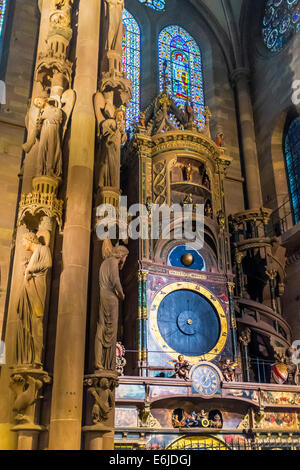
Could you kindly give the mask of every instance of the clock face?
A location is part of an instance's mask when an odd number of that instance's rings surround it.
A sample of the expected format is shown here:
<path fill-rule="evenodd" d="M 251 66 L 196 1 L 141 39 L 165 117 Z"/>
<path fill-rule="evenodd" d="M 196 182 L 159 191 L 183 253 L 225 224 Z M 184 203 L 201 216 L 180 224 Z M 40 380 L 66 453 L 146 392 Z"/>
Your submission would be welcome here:
<path fill-rule="evenodd" d="M 210 292 L 202 286 L 193 283 L 185 282 L 179 282 L 170 284 L 161 289 L 154 299 L 150 312 L 150 327 L 152 335 L 159 349 L 173 359 L 177 360 L 179 354 L 184 355 L 186 359 L 193 365 L 197 364 L 201 361 L 210 361 L 220 353 L 224 347 L 227 339 L 227 335 L 228 327 L 225 313 L 217 298 Z"/>
<path fill-rule="evenodd" d="M 178 290 L 171 293 L 164 298 L 161 303 L 158 310 L 157 320 L 159 329 L 162 336 L 171 348 L 186 356 L 193 356 L 197 357 L 210 352 L 217 343 L 220 335 L 220 322 L 216 311 L 211 303 L 204 297 L 200 294 L 189 290 Z"/>
<path fill-rule="evenodd" d="M 204 364 L 196 367 L 193 369 L 191 376 L 193 383 L 193 387 L 197 393 L 206 396 L 210 396 L 215 395 L 218 391 L 220 387 L 220 377 L 217 371 L 213 367 L 209 365 Z"/>

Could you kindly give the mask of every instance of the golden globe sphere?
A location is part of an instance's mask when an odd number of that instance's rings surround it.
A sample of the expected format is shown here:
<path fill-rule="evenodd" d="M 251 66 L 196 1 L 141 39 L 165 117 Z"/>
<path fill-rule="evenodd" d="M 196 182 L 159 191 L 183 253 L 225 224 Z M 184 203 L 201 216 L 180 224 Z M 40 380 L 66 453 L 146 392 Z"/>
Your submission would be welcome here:
<path fill-rule="evenodd" d="M 194 256 L 190 253 L 186 253 L 181 257 L 181 261 L 184 266 L 188 266 L 187 267 L 192 265 L 194 261 Z"/>

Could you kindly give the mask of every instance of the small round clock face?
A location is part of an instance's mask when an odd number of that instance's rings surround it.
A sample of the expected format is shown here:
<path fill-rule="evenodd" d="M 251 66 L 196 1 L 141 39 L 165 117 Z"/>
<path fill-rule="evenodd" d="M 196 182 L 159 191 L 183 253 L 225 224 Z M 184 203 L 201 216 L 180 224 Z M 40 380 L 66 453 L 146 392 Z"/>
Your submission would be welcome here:
<path fill-rule="evenodd" d="M 199 365 L 194 369 L 192 373 L 193 387 L 197 393 L 206 396 L 211 396 L 216 394 L 220 387 L 220 378 L 218 373 L 212 366 L 206 365 Z"/>

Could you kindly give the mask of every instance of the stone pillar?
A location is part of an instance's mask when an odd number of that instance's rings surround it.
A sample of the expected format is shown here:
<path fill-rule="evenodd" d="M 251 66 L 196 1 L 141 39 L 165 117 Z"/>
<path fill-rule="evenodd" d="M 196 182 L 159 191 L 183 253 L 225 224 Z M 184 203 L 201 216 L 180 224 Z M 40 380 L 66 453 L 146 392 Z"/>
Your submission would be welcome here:
<path fill-rule="evenodd" d="M 24 256 L 24 249 L 22 244 L 22 240 L 25 230 L 25 226 L 20 226 L 16 233 L 14 260 L 11 285 L 9 295 L 10 295 L 5 332 L 6 358 L 7 365 L 1 366 L 0 387 L 0 450 L 12 450 L 17 448 L 17 434 L 11 431 L 13 418 L 12 415 L 13 398 L 12 394 L 9 390 L 10 377 L 11 371 L 8 366 L 12 364 L 13 358 L 13 351 L 17 319 L 16 314 L 16 309 L 17 295 L 24 276 L 23 260 Z M 39 0 L 38 4 L 40 11 L 40 23 L 37 55 L 45 49 L 45 42 L 48 32 L 50 11 L 53 5 L 53 0 Z M 23 172 L 22 193 L 27 193 L 31 191 L 32 187 L 32 180 L 34 169 L 34 163 L 33 159 L 25 158 Z M 32 98 L 37 97 L 42 88 L 40 83 L 33 81 Z M 32 444 L 36 444 L 33 439 Z"/>
<path fill-rule="evenodd" d="M 80 0 L 79 7 L 76 59 L 76 74 L 74 82 L 74 88 L 77 97 L 72 119 L 68 173 L 66 217 L 63 246 L 63 270 L 60 283 L 57 328 L 50 427 L 49 448 L 53 450 L 79 450 L 81 443 L 81 428 L 86 325 L 87 301 L 91 228 L 94 159 L 95 123 L 93 97 L 97 89 L 100 17 L 100 0 Z"/>
<path fill-rule="evenodd" d="M 53 0 L 38 0 L 38 5 L 40 12 L 40 25 L 38 42 L 37 53 L 36 58 L 45 50 L 46 46 L 46 42 L 49 29 L 49 18 L 51 10 L 53 10 Z M 32 188 L 32 178 L 34 175 L 34 171 L 35 159 L 28 156 L 30 158 L 25 158 L 23 170 L 23 176 L 22 193 L 26 194 L 30 192 Z M 34 80 L 33 84 L 31 100 L 32 102 L 39 95 L 43 88 L 40 82 Z"/>
<path fill-rule="evenodd" d="M 143 337 L 143 333 L 142 306 L 142 271 L 139 271 L 138 274 L 138 358 L 139 370 L 141 376 L 142 374 L 142 349 Z"/>
<path fill-rule="evenodd" d="M 232 336 L 233 358 L 234 361 L 238 360 L 237 359 L 237 325 L 235 313 L 234 293 L 235 285 L 232 281 L 227 283 L 229 295 L 230 317 L 230 323 Z"/>
<path fill-rule="evenodd" d="M 249 344 L 251 341 L 251 330 L 247 327 L 242 330 L 242 331 L 240 335 L 239 340 L 241 344 L 242 349 L 243 369 L 244 381 L 246 382 L 250 382 L 250 378 L 249 359 L 248 348 Z"/>
<path fill-rule="evenodd" d="M 142 273 L 142 325 L 143 334 L 142 332 L 143 337 L 142 350 L 142 358 L 143 376 L 147 376 L 148 374 L 148 356 L 147 333 L 148 314 L 147 309 L 147 282 L 148 272 L 144 271 Z"/>
<path fill-rule="evenodd" d="M 261 187 L 257 152 L 255 131 L 252 105 L 249 84 L 249 69 L 239 68 L 232 73 L 231 78 L 234 86 L 235 86 L 239 112 L 239 118 L 241 137 L 241 141 L 246 181 L 248 203 L 249 209 L 260 208 L 262 205 Z"/>
<path fill-rule="evenodd" d="M 266 269 L 266 275 L 268 276 L 269 280 L 270 291 L 271 307 L 272 308 L 274 312 L 278 313 L 277 303 L 276 298 L 276 289 L 275 291 L 276 285 L 277 271 L 273 269 Z M 276 320 L 276 329 L 278 332 L 278 325 Z"/>

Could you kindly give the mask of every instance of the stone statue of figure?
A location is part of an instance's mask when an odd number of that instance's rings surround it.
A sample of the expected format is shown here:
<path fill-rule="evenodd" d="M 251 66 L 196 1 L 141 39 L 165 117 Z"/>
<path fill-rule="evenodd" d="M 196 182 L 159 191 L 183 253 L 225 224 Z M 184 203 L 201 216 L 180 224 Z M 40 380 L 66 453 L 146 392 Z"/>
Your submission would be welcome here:
<path fill-rule="evenodd" d="M 89 391 L 95 399 L 95 403 L 93 407 L 92 412 L 93 423 L 96 424 L 100 422 L 106 421 L 111 410 L 113 406 L 113 398 L 109 382 L 107 378 L 101 378 L 100 382 L 98 387 L 92 387 Z"/>
<path fill-rule="evenodd" d="M 38 236 L 31 232 L 27 232 L 23 238 L 23 244 L 26 251 L 31 251 L 32 255 L 25 269 L 23 284 L 17 307 L 18 323 L 17 328 L 16 351 L 16 363 L 19 365 L 31 365 L 38 368 L 42 367 L 43 331 L 43 318 L 45 305 L 47 273 L 52 264 L 52 259 L 49 247 L 40 243 Z"/>
<path fill-rule="evenodd" d="M 50 97 L 46 91 L 42 91 L 41 94 L 34 99 L 26 115 L 27 141 L 23 145 L 23 150 L 27 153 L 31 152 L 33 157 L 37 164 L 36 176 L 46 175 L 60 177 L 62 172 L 62 143 L 64 139 L 75 102 L 76 98 L 75 92 L 71 89 L 67 89 L 60 97 L 58 94 Z M 60 74 L 56 73 L 55 77 Z"/>
<path fill-rule="evenodd" d="M 62 159 L 61 136 L 61 128 L 63 121 L 63 113 L 61 109 L 55 106 L 55 100 L 48 99 L 45 103 L 42 111 L 38 119 L 37 124 L 38 130 L 40 130 L 40 140 L 37 158 L 37 175 L 43 175 L 60 177 L 62 173 Z"/>
<path fill-rule="evenodd" d="M 122 53 L 123 24 L 122 19 L 122 13 L 124 9 L 124 0 L 105 0 L 104 4 L 105 10 L 106 27 L 107 35 L 106 50 L 108 51 L 112 50 L 117 52 Z"/>
<path fill-rule="evenodd" d="M 121 145 L 126 142 L 127 138 L 124 122 L 124 113 L 122 109 L 117 109 L 114 119 L 110 118 L 103 120 L 101 124 L 102 145 L 103 153 L 102 168 L 101 166 L 99 181 L 99 186 L 119 188 L 120 184 L 120 159 Z"/>
<path fill-rule="evenodd" d="M 119 300 L 124 300 L 124 295 L 119 276 L 119 272 L 123 267 L 129 252 L 125 246 L 116 246 L 107 251 L 105 258 L 101 265 L 99 274 L 100 296 L 100 305 L 99 316 L 96 335 L 95 346 L 95 363 L 96 369 L 102 369 L 115 371 L 116 367 L 116 346 L 118 327 L 118 322 Z"/>

